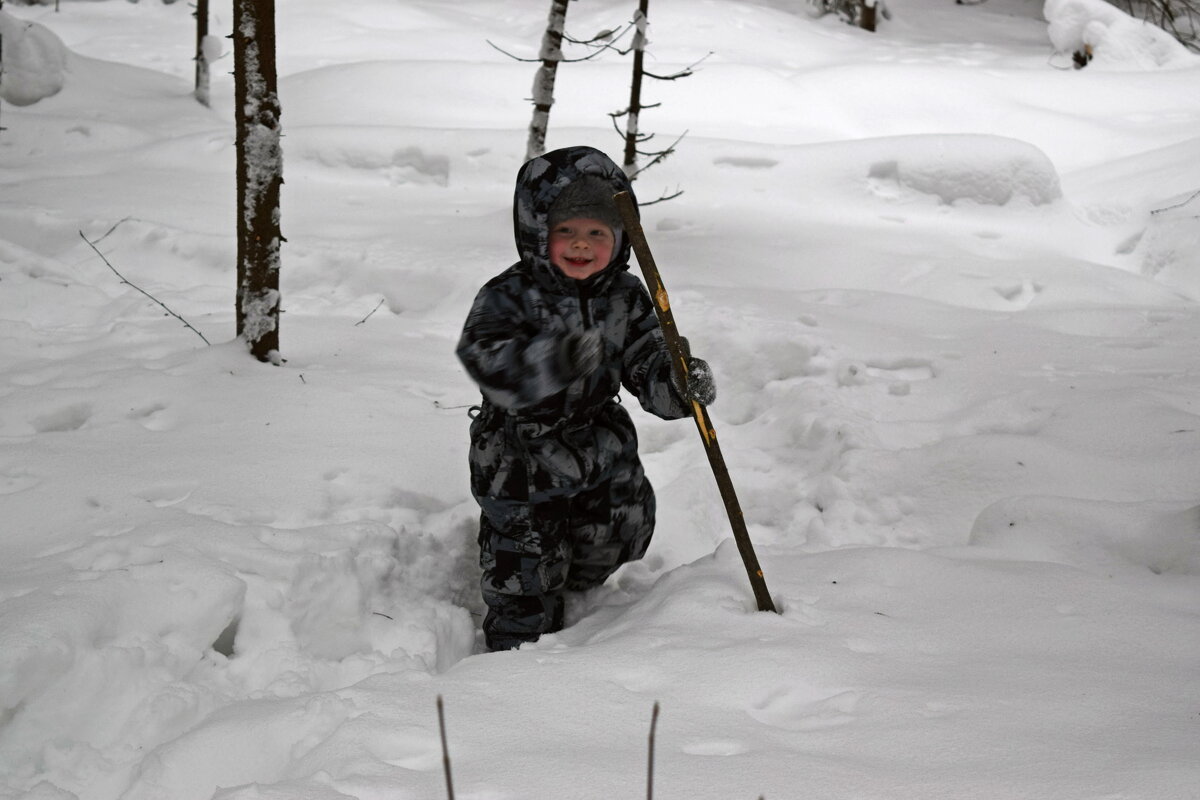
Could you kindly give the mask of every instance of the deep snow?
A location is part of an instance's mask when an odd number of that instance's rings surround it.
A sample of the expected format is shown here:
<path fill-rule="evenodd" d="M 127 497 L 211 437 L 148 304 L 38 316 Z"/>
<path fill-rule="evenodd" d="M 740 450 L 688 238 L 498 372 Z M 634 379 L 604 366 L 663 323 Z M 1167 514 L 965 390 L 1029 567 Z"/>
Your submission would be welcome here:
<path fill-rule="evenodd" d="M 871 36 L 785 0 L 655 0 L 650 11 L 653 68 L 668 73 L 713 52 L 690 79 L 656 84 L 641 126 L 666 144 L 688 130 L 675 155 L 637 181 L 643 201 L 682 187 L 682 197 L 643 211 L 680 328 L 715 369 L 721 395 L 711 410 L 779 615 L 757 613 L 693 425 L 636 415 L 646 467 L 660 495 L 659 529 L 648 557 L 569 605 L 569 628 L 512 654 L 479 654 L 475 508 L 466 489 L 466 409 L 478 396 L 452 356 L 462 319 L 478 285 L 512 261 L 510 191 L 524 148 L 533 65 L 512 62 L 487 44 L 534 56 L 548 5 L 545 1 L 289 0 L 277 4 L 284 135 L 283 366 L 258 365 L 233 338 L 234 228 L 230 57 L 215 66 L 212 111 L 190 99 L 192 19 L 185 3 L 63 2 L 62 9 L 5 5 L 2 32 L 44 24 L 0 109 L 0 797 L 47 800 L 445 797 L 434 698 L 443 695 L 458 798 L 598 798 L 644 794 L 649 709 L 659 700 L 655 797 L 1188 800 L 1200 785 L 1200 137 L 1200 61 L 1095 0 L 1054 0 L 1044 9 L 1033 0 L 889 1 L 893 17 Z M 606 115 L 626 102 L 629 61 L 613 55 L 561 67 L 548 144 L 621 148 Z M 570 7 L 568 29 L 583 38 L 628 19 L 632 1 L 584 0 Z M 81 233 L 122 273 L 205 333 L 211 347 L 110 271 Z M 1080 41 L 1096 48 L 1086 70 L 1068 68 Z M 229 5 L 214 3 L 213 33 L 230 27 Z M 62 89 L 43 82 L 63 56 Z"/>

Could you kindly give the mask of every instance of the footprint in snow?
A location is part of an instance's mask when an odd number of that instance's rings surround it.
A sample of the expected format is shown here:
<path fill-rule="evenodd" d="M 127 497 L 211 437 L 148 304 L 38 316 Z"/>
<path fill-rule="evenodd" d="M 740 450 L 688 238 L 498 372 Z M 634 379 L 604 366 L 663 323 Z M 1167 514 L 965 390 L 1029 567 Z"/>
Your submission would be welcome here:
<path fill-rule="evenodd" d="M 714 159 L 713 162 L 717 166 L 724 165 L 748 169 L 765 169 L 777 166 L 780 162 L 775 159 L 765 157 L 745 156 L 723 156 Z"/>
<path fill-rule="evenodd" d="M 54 433 L 75 431 L 81 428 L 91 419 L 93 412 L 92 406 L 87 403 L 78 403 L 59 408 L 42 415 L 37 416 L 29 420 L 30 424 L 37 433 Z"/>
<path fill-rule="evenodd" d="M 146 429 L 152 431 L 166 431 L 175 427 L 173 419 L 167 414 L 168 406 L 162 403 L 154 403 L 132 409 L 127 415 L 127 419 L 139 423 Z"/>
<path fill-rule="evenodd" d="M 782 729 L 796 731 L 816 731 L 848 724 L 856 719 L 854 714 L 862 694 L 856 691 L 845 691 L 829 696 L 824 694 L 824 690 L 806 686 L 787 686 L 777 688 L 747 711 L 750 716 L 761 723 Z"/>
<path fill-rule="evenodd" d="M 682 752 L 690 755 L 711 756 L 729 756 L 738 755 L 749 751 L 749 747 L 743 743 L 729 740 L 696 740 L 685 744 L 681 748 Z"/>
<path fill-rule="evenodd" d="M 159 508 L 175 505 L 188 499 L 199 485 L 194 482 L 184 482 L 180 483 L 166 483 L 149 487 L 133 492 L 135 496 Z"/>

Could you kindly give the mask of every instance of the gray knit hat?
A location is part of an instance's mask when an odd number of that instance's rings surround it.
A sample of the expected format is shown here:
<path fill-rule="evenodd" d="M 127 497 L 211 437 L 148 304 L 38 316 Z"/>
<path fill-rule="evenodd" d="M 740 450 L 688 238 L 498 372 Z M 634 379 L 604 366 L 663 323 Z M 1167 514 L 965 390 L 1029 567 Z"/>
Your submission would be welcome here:
<path fill-rule="evenodd" d="M 592 175 L 584 175 L 569 184 L 555 200 L 548 210 L 547 225 L 551 230 L 563 221 L 574 218 L 592 218 L 605 223 L 615 233 L 620 233 L 622 229 L 622 222 L 613 200 L 614 191 L 612 185 L 605 179 Z"/>

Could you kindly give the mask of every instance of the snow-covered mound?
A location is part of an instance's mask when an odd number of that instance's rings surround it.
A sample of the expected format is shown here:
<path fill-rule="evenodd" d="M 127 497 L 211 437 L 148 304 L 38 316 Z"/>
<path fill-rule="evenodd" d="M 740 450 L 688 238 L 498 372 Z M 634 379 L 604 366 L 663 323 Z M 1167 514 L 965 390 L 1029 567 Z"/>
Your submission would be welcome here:
<path fill-rule="evenodd" d="M 972 545 L 998 548 L 1009 558 L 1063 563 L 1102 575 L 1112 574 L 1114 570 L 1161 575 L 1200 575 L 1200 506 L 1181 507 L 1148 503 L 1131 504 L 1035 496 L 1011 498 L 996 503 L 984 510 L 974 524 L 970 541 Z"/>
<path fill-rule="evenodd" d="M 1153 69 L 1195 66 L 1197 57 L 1165 31 L 1150 23 L 1133 17 L 1103 0 L 1045 0 L 1044 15 L 1049 24 L 1048 34 L 1057 52 L 1067 54 L 1089 52 L 1094 66 L 1122 69 Z"/>
<path fill-rule="evenodd" d="M 870 165 L 868 176 L 873 188 L 879 195 L 917 193 L 935 196 L 943 203 L 950 204 L 963 200 L 988 205 L 1003 206 L 1015 200 L 1037 205 L 1049 204 L 1062 196 L 1059 178 L 1054 166 L 1043 152 L 1029 143 L 1000 136 L 963 134 L 898 137 L 881 142 L 893 146 L 897 156 L 881 158 Z"/>
<path fill-rule="evenodd" d="M 68 51 L 59 38 L 46 27 L 35 22 L 20 20 L 0 9 L 0 36 L 3 40 L 2 65 L 0 72 L 0 99 L 18 106 L 30 105 L 58 93 L 64 86 Z"/>
<path fill-rule="evenodd" d="M 1200 191 L 1194 191 L 1173 201 L 1151 213 L 1145 233 L 1138 246 L 1142 272 L 1196 299 L 1200 299 L 1200 216 Z"/>

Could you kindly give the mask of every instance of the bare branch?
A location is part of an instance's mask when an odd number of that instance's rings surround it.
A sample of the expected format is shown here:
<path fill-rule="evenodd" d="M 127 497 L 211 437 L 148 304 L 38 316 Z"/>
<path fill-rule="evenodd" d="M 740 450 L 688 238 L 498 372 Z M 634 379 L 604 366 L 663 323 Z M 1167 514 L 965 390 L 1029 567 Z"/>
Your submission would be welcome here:
<path fill-rule="evenodd" d="M 597 47 L 601 49 L 611 49 L 622 52 L 613 45 L 620 40 L 635 26 L 628 24 L 618 32 L 610 30 L 606 30 L 599 33 L 591 39 L 587 40 L 581 40 L 570 37 L 564 33 L 563 39 L 569 43 Z M 603 44 L 595 44 L 598 42 L 603 42 Z"/>
<path fill-rule="evenodd" d="M 170 315 L 182 322 L 185 327 L 191 330 L 204 341 L 206 345 L 212 346 L 205 336 L 180 315 L 176 313 L 155 297 L 128 280 L 114 267 L 92 241 L 85 236 L 80 230 L 79 235 L 96 253 L 110 270 L 125 284 L 130 286 L 160 306 Z"/>
<path fill-rule="evenodd" d="M 595 51 L 586 56 L 579 58 L 567 58 L 553 59 L 557 63 L 576 63 L 583 62 L 594 59 L 608 49 L 612 49 L 620 54 L 624 53 L 608 44 L 597 48 Z M 528 63 L 543 63 L 547 59 L 537 58 L 526 58 L 517 56 L 501 48 L 489 40 L 485 40 L 487 44 L 503 54 L 519 62 Z M 571 42 L 575 41 L 563 36 L 564 40 Z"/>
<path fill-rule="evenodd" d="M 375 314 L 378 309 L 384 305 L 386 298 L 382 298 L 379 302 L 364 318 L 355 324 L 355 326 L 360 326 L 364 324 L 369 318 Z"/>
<path fill-rule="evenodd" d="M 656 700 L 653 707 L 649 738 L 648 771 L 647 800 L 653 800 L 653 788 L 656 728 L 660 709 L 659 704 Z"/>
<path fill-rule="evenodd" d="M 443 699 L 441 695 L 437 695 L 437 707 L 440 733 L 443 756 L 443 761 L 445 777 L 448 795 L 449 800 L 454 800 L 454 792 L 452 782 L 450 760 L 447 743 L 446 731 L 444 715 Z"/>
<path fill-rule="evenodd" d="M 127 216 L 116 223 L 103 235 L 96 240 L 97 244 L 101 242 L 114 232 L 122 224 L 134 218 L 131 216 Z"/>
<path fill-rule="evenodd" d="M 639 151 L 639 154 L 648 156 L 652 155 L 655 156 L 649 163 L 637 170 L 631 178 L 631 180 L 636 179 L 637 176 L 654 165 L 663 161 L 676 150 L 674 149 L 687 134 L 689 132 L 685 130 L 667 149 L 652 153 Z"/>
<path fill-rule="evenodd" d="M 692 75 L 696 67 L 713 55 L 712 50 L 700 59 L 676 73 L 669 75 L 659 75 L 644 71 L 643 74 L 654 79 L 666 81 L 672 81 Z"/>
<path fill-rule="evenodd" d="M 543 60 L 539 58 L 523 58 L 515 55 L 501 48 L 489 40 L 485 40 L 488 45 L 489 45 L 499 52 L 517 61 L 527 63 L 539 63 Z"/>
<path fill-rule="evenodd" d="M 639 207 L 644 208 L 648 206 L 668 201 L 676 198 L 680 196 L 684 193 L 682 189 L 677 189 L 674 193 L 668 194 L 665 193 L 657 199 L 650 201 L 639 201 Z"/>
<path fill-rule="evenodd" d="M 1186 206 L 1198 197 L 1200 197 L 1200 189 L 1186 199 L 1172 205 L 1150 211 L 1151 215 L 1155 215 Z"/>

